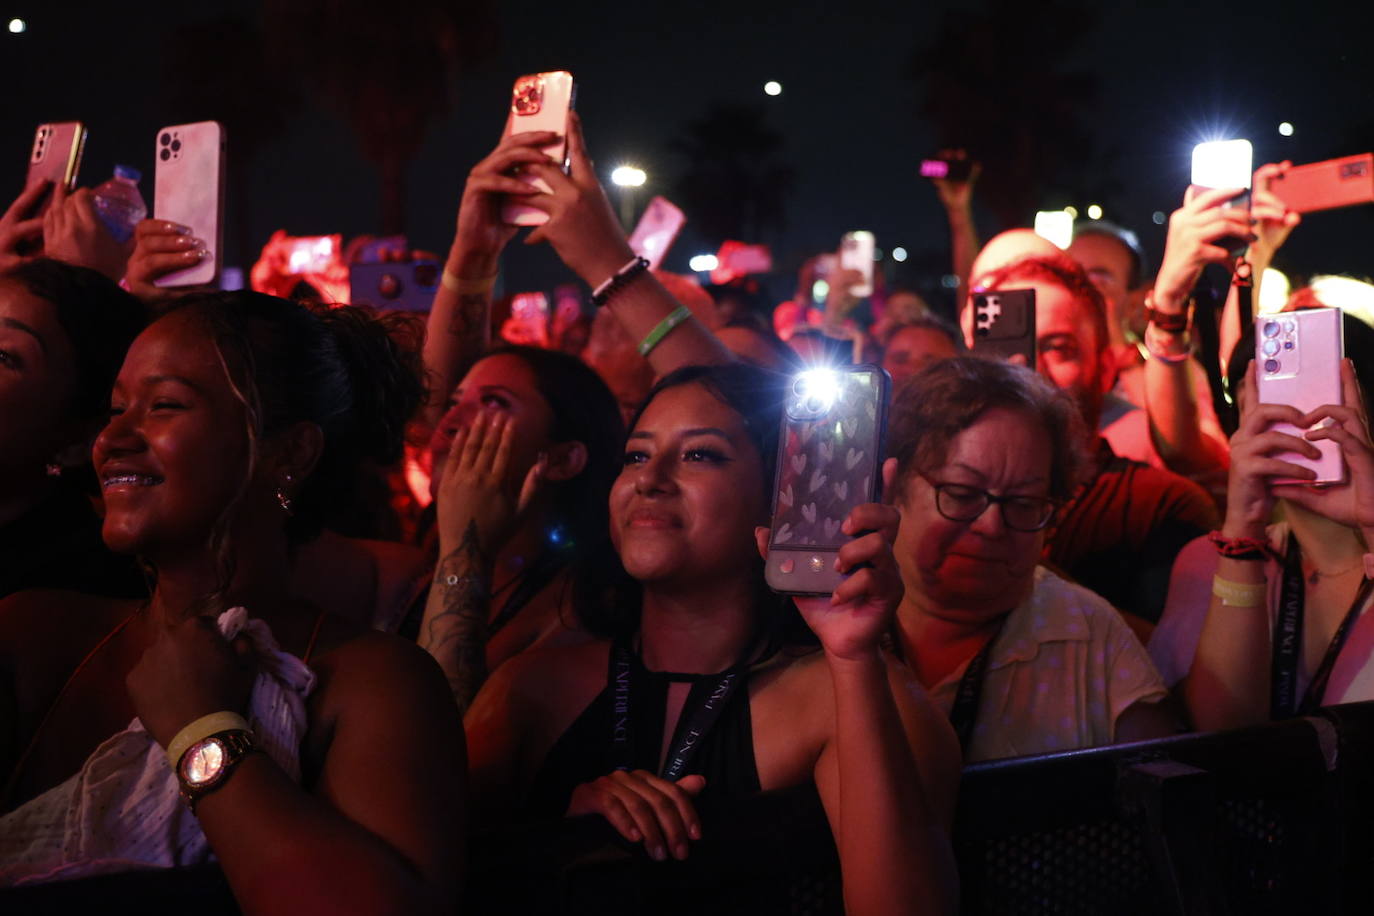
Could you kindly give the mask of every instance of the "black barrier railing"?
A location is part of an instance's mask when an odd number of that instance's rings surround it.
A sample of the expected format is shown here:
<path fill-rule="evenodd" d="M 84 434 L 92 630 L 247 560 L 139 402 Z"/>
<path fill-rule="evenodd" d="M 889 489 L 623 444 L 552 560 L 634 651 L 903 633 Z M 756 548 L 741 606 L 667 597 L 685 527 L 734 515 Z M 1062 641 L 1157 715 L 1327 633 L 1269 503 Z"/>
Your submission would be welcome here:
<path fill-rule="evenodd" d="M 966 767 L 955 832 L 965 914 L 1179 914 L 1207 916 L 1367 914 L 1374 905 L 1374 702 L 1326 709 L 1318 716 L 1249 729 L 977 764 Z M 704 835 L 685 862 L 655 863 L 596 818 L 514 826 L 474 836 L 463 914 L 825 914 L 842 912 L 838 862 L 818 797 L 809 787 L 759 796 L 726 808 L 703 811 Z M 232 911 L 232 896 L 213 868 L 128 874 L 0 893 L 0 913 L 72 912 L 82 905 L 140 901 L 150 913 L 190 908 L 198 914 Z"/>

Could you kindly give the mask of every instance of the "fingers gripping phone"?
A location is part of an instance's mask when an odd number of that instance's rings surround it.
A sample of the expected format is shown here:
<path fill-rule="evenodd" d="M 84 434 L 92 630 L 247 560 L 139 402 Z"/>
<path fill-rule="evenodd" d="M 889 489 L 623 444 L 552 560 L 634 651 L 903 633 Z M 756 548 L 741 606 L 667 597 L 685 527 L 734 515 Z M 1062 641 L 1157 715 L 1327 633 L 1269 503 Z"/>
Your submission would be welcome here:
<path fill-rule="evenodd" d="M 859 271 L 863 278 L 860 284 L 850 287 L 850 295 L 861 298 L 872 295 L 873 288 L 875 239 L 873 233 L 866 231 L 854 231 L 845 234 L 842 238 L 839 253 L 839 264 L 842 269 Z"/>
<path fill-rule="evenodd" d="M 51 181 L 54 187 L 61 186 L 70 191 L 75 189 L 88 130 L 79 122 L 59 122 L 39 125 L 36 130 L 25 183 L 26 190 L 43 181 Z M 50 205 L 51 197 L 49 193 L 43 199 L 34 215 L 41 214 Z"/>
<path fill-rule="evenodd" d="M 207 246 L 207 256 L 195 265 L 163 276 L 154 281 L 157 287 L 177 287 L 211 285 L 217 282 L 221 265 L 225 191 L 225 134 L 221 125 L 213 120 L 165 127 L 158 132 L 155 144 L 155 176 L 154 217 L 189 227 L 192 237 L 202 240 Z"/>
<path fill-rule="evenodd" d="M 1256 373 L 1260 403 L 1289 404 L 1305 414 L 1323 405 L 1343 403 L 1340 367 L 1344 354 L 1342 312 L 1339 308 L 1317 308 L 1275 314 L 1261 318 L 1256 325 Z M 1322 453 L 1318 460 L 1292 452 L 1276 453 L 1276 458 L 1315 470 L 1316 480 L 1274 479 L 1273 483 L 1338 484 L 1346 479 L 1345 463 L 1338 443 L 1328 440 L 1312 442 Z M 1281 422 L 1272 429 L 1300 438 L 1306 431 Z"/>
<path fill-rule="evenodd" d="M 881 487 L 880 476 L 890 379 L 883 369 L 866 365 L 808 370 L 797 375 L 785 403 L 774 492 L 773 514 L 765 576 L 770 587 L 777 592 L 802 595 L 829 595 L 846 578 L 833 568 L 839 549 L 851 539 L 839 530 L 854 506 L 876 501 Z"/>
<path fill-rule="evenodd" d="M 1006 360 L 1018 355 L 1022 357 L 1027 368 L 1036 369 L 1037 362 L 1035 289 L 1008 289 L 983 292 L 974 295 L 974 340 L 972 349 L 976 355 Z"/>
<path fill-rule="evenodd" d="M 1192 161 L 1192 185 L 1203 189 L 1242 188 L 1246 190 L 1227 203 L 1228 207 L 1245 210 L 1248 214 L 1250 207 L 1250 190 L 1253 178 L 1253 148 L 1248 140 L 1207 141 L 1194 147 Z M 1234 256 L 1242 255 L 1248 246 L 1248 239 L 1229 236 L 1215 240 L 1214 244 L 1227 250 Z"/>
<path fill-rule="evenodd" d="M 568 114 L 573 109 L 575 98 L 575 85 L 572 75 L 566 71 L 553 71 L 522 76 L 515 81 L 505 135 L 537 131 L 553 131 L 560 136 L 556 142 L 542 148 L 544 152 L 561 163 L 565 174 L 569 169 L 567 138 Z M 502 220 L 508 224 L 520 226 L 538 226 L 547 221 L 548 214 L 508 197 L 502 208 Z M 517 177 L 545 191 L 551 190 L 542 180 L 517 173 Z"/>

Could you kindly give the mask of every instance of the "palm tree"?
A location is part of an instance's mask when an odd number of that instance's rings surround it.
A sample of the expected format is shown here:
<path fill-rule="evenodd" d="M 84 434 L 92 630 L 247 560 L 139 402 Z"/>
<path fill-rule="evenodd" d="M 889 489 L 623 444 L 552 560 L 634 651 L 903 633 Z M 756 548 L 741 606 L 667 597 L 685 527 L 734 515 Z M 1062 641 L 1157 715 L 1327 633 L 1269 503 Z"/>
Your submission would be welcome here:
<path fill-rule="evenodd" d="M 1087 72 L 1062 70 L 1057 61 L 1069 57 L 1094 29 L 1094 18 L 1083 8 L 1063 0 L 1027 4 L 1018 0 L 991 0 L 985 10 L 953 9 L 945 11 L 933 41 L 917 54 L 911 73 L 927 83 L 923 112 L 935 122 L 940 147 L 965 149 L 985 166 L 978 186 L 987 205 L 1005 226 L 1025 225 L 1043 190 L 1052 185 L 1075 189 L 1081 184 L 1077 177 L 1091 161 L 1090 138 L 1084 126 L 1085 114 L 1096 96 L 1096 78 Z"/>
<path fill-rule="evenodd" d="M 703 117 L 688 123 L 670 147 L 687 163 L 676 181 L 673 196 L 689 215 L 696 231 L 715 243 L 729 238 L 761 243 L 767 231 L 784 227 L 784 200 L 794 178 L 793 168 L 778 159 L 784 146 L 783 135 L 765 123 L 766 114 L 763 106 L 735 105 L 715 105 Z"/>
<path fill-rule="evenodd" d="M 448 110 L 456 78 L 492 46 L 496 23 L 482 0 L 266 0 L 265 9 L 277 45 L 278 59 L 296 71 L 348 120 L 359 140 L 364 156 L 378 168 L 381 180 L 381 230 L 384 235 L 404 232 L 405 171 L 420 147 L 430 123 Z"/>

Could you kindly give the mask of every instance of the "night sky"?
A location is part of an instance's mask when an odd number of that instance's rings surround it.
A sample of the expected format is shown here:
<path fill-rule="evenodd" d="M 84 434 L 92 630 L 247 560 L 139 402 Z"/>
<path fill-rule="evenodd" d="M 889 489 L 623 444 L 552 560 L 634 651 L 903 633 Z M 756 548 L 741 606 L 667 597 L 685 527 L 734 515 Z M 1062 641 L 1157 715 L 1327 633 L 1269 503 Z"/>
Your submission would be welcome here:
<path fill-rule="evenodd" d="M 934 151 L 935 133 L 920 113 L 925 87 L 910 76 L 916 53 L 930 42 L 949 3 L 847 2 L 706 2 L 694 3 L 503 3 L 494 7 L 500 34 L 481 69 L 456 82 L 451 110 L 431 130 L 409 173 L 407 228 L 413 245 L 446 251 L 464 175 L 499 138 L 510 84 L 519 73 L 567 68 L 579 79 L 578 104 L 600 172 L 627 161 L 650 173 L 640 201 L 664 190 L 679 167 L 669 140 L 714 102 L 766 104 L 768 122 L 786 136 L 782 158 L 797 172 L 782 231 L 769 238 L 783 267 L 834 245 L 846 229 L 871 228 L 884 250 L 901 244 L 913 253 L 907 265 L 885 264 L 896 280 L 912 282 L 923 264 L 942 264 L 948 240 L 935 192 L 916 173 L 918 161 Z M 1286 157 L 1299 163 L 1374 149 L 1374 56 L 1369 49 L 1374 3 L 1202 4 L 1167 1 L 1097 10 L 1098 24 L 1077 54 L 1045 46 L 1045 65 L 1089 71 L 1097 78 L 1097 101 L 1087 112 L 1097 156 L 1084 183 L 1119 188 L 1097 201 L 1107 217 L 1139 231 L 1156 264 L 1165 233 L 1150 216 L 1179 206 L 1193 143 L 1226 135 L 1251 138 L 1258 163 Z M 74 4 L 10 1 L 0 15 L 27 19 L 27 33 L 0 32 L 0 73 L 8 87 L 0 127 L 0 149 L 12 164 L 3 186 L 7 199 L 20 189 L 34 128 L 39 122 L 80 119 L 91 129 L 81 182 L 97 185 L 118 161 L 145 169 L 144 197 L 151 197 L 153 134 L 170 121 L 159 107 L 162 54 L 176 25 L 238 11 L 257 17 L 257 5 L 215 2 Z M 256 155 L 250 184 L 229 188 L 231 209 L 245 207 L 255 247 L 279 227 L 294 234 L 374 232 L 378 226 L 377 180 L 345 122 L 299 86 L 290 87 L 299 101 L 287 126 Z M 1298 272 L 1374 273 L 1367 247 L 1374 234 L 1374 207 L 1310 216 L 1280 260 Z M 506 262 L 509 289 L 547 288 L 565 276 L 550 252 L 517 246 Z M 688 256 L 716 247 L 688 231 L 665 266 L 684 271 Z M 791 293 L 792 279 L 782 273 L 769 282 L 778 299 Z M 229 262 L 248 267 L 258 254 L 229 248 Z M 782 82 L 783 95 L 768 99 L 761 89 L 768 79 Z M 1001 227 L 980 211 L 984 237 Z M 1285 119 L 1297 128 L 1289 139 L 1276 132 Z"/>

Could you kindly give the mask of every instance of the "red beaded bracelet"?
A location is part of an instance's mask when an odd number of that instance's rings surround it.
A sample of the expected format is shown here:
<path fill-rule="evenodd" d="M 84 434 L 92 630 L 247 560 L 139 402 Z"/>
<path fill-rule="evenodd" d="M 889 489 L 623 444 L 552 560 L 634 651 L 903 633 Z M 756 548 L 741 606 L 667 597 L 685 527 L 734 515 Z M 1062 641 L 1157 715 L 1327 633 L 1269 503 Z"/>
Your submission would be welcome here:
<path fill-rule="evenodd" d="M 1236 538 L 1228 538 L 1219 531 L 1213 531 L 1208 535 L 1208 539 L 1222 557 L 1239 560 L 1260 560 L 1272 558 L 1274 554 L 1269 544 L 1264 540 L 1246 537 Z"/>

